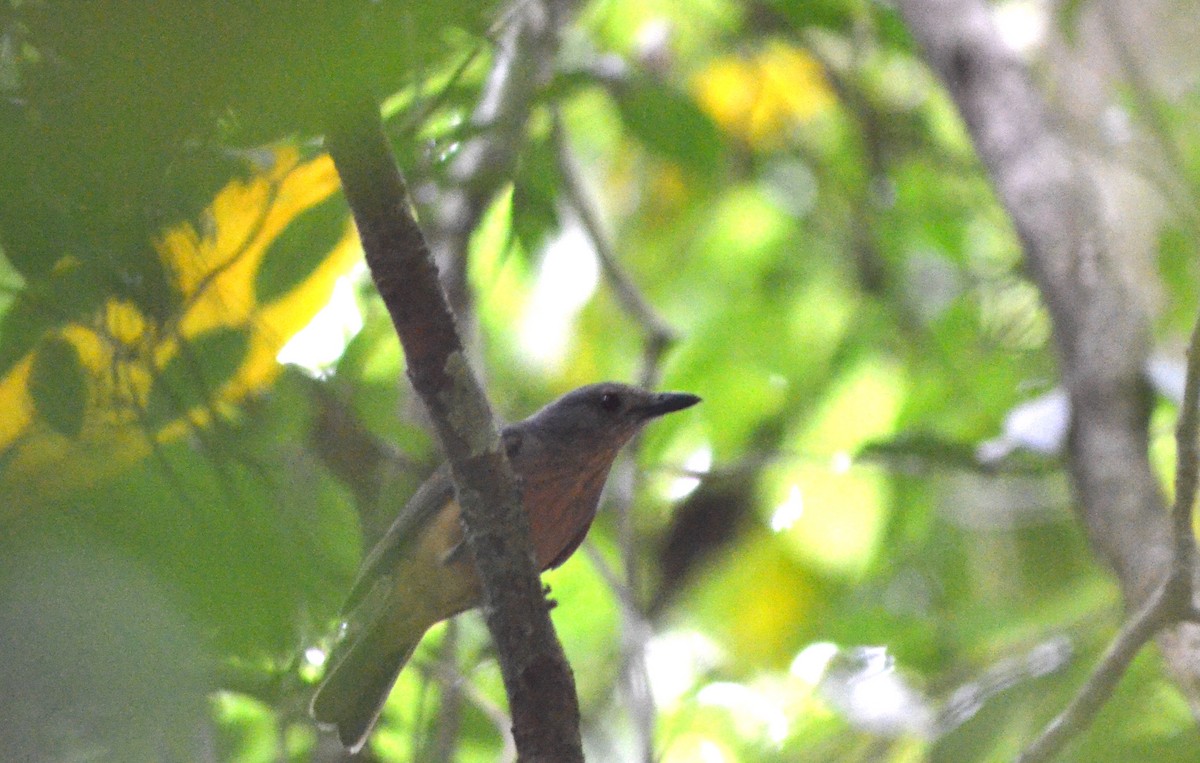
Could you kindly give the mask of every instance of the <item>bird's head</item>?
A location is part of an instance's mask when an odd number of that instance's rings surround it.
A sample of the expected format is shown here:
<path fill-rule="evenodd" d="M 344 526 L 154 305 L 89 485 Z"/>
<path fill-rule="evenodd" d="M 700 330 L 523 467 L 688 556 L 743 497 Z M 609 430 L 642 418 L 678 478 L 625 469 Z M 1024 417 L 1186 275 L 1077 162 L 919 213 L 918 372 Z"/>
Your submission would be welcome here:
<path fill-rule="evenodd" d="M 649 421 L 665 414 L 687 408 L 700 401 L 700 397 L 688 393 L 666 392 L 653 392 L 629 385 L 613 382 L 604 382 L 581 387 L 558 398 L 522 422 L 525 428 L 532 428 L 545 441 L 558 442 L 565 446 L 588 442 L 595 451 L 615 452 L 627 442 Z"/>

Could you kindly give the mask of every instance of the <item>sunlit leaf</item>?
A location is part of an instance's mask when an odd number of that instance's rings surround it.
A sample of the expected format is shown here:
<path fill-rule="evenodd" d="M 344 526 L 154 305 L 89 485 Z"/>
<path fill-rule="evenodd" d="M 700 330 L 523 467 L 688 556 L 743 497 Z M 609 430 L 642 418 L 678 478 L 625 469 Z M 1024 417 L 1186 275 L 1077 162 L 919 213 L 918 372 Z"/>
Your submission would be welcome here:
<path fill-rule="evenodd" d="M 43 278 L 34 281 L 21 291 L 0 321 L 0 376 L 10 371 L 15 363 L 32 350 L 44 333 L 74 320 L 82 319 L 99 308 L 105 297 L 105 280 L 101 273 L 73 258 L 64 258 Z"/>
<path fill-rule="evenodd" d="M 161 265 L 137 271 L 167 277 L 172 298 L 147 304 L 143 290 L 156 288 L 152 282 L 122 281 L 120 274 L 69 258 L 62 259 L 42 282 L 31 283 L 19 292 L 4 315 L 0 354 L 7 365 L 0 377 L 0 404 L 10 413 L 0 418 L 0 448 L 8 449 L 0 476 L 0 494 L 21 494 L 38 499 L 4 502 L 5 510 L 24 510 L 112 477 L 152 452 L 152 442 L 186 435 L 190 425 L 204 425 L 219 405 L 238 402 L 267 385 L 278 373 L 277 352 L 327 301 L 335 280 L 348 270 L 357 256 L 351 231 L 345 225 L 325 242 L 332 248 L 317 254 L 306 275 L 267 306 L 255 300 L 254 277 L 268 247 L 296 216 L 331 197 L 338 185 L 328 157 L 302 163 L 292 149 L 271 152 L 263 173 L 248 181 L 234 180 L 213 199 L 208 228 L 180 225 L 165 231 L 156 243 Z M 67 362 L 62 374 L 53 369 L 67 355 L 53 349 L 39 357 L 33 348 L 52 330 L 73 348 L 78 364 Z M 79 437 L 64 454 L 61 442 L 33 432 L 35 411 L 55 430 Z"/>
<path fill-rule="evenodd" d="M 698 100 L 712 119 L 728 133 L 756 148 L 773 148 L 784 142 L 791 130 L 829 109 L 835 99 L 817 61 L 804 51 L 782 43 L 771 43 L 750 58 L 728 57 L 713 60 L 694 80 Z"/>

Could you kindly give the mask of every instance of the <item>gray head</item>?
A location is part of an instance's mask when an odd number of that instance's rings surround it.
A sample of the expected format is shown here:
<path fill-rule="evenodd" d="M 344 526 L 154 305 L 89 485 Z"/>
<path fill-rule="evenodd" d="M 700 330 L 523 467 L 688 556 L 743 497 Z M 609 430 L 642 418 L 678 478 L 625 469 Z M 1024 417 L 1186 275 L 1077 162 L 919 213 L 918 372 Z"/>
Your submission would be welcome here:
<path fill-rule="evenodd" d="M 637 387 L 614 382 L 605 382 L 585 386 L 565 394 L 520 423 L 517 427 L 525 432 L 533 431 L 541 438 L 568 446 L 577 443 L 597 452 L 614 452 L 626 443 L 647 422 L 662 415 L 687 408 L 701 401 L 698 396 L 686 393 L 652 392 Z"/>

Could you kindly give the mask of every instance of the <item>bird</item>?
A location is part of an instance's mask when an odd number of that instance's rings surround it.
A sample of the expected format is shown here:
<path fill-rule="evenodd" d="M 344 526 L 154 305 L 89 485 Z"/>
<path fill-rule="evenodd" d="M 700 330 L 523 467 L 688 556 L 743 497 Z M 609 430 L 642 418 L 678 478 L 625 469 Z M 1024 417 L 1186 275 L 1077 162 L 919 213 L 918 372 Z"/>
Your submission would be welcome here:
<path fill-rule="evenodd" d="M 352 753 L 358 752 L 368 739 L 394 683 L 429 627 L 479 604 L 481 588 L 463 532 L 449 464 L 445 462 L 423 482 L 364 561 L 340 613 L 340 636 L 325 663 L 330 666 L 315 692 L 309 710 L 317 725 L 335 728 L 343 746 Z M 559 567 L 579 548 L 593 521 L 608 473 L 620 449 L 652 419 L 693 406 L 701 400 L 691 393 L 650 391 L 615 381 L 586 385 L 563 395 L 525 419 L 503 428 L 500 439 L 520 484 L 539 572 Z"/>

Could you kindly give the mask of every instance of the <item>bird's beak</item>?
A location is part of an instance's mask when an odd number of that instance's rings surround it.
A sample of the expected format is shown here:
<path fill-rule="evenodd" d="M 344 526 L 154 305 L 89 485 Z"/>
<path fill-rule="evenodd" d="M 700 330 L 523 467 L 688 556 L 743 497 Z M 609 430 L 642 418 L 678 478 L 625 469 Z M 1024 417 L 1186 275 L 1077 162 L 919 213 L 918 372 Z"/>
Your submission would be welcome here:
<path fill-rule="evenodd" d="M 651 419 L 669 413 L 685 409 L 692 406 L 701 401 L 701 398 L 693 394 L 685 393 L 663 392 L 653 395 L 649 402 L 640 407 L 639 411 L 644 419 Z"/>

